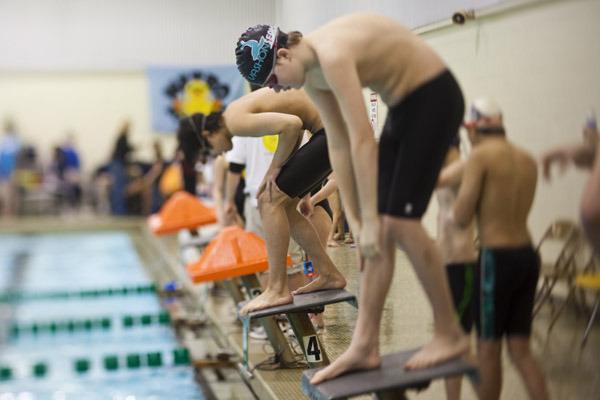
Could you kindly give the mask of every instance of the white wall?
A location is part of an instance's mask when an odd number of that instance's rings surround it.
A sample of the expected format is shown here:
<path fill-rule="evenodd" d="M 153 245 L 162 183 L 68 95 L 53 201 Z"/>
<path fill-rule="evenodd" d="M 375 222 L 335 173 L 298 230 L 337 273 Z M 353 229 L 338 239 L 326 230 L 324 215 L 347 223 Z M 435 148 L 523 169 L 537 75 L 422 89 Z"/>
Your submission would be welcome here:
<path fill-rule="evenodd" d="M 250 25 L 275 22 L 275 0 L 222 0 L 216 1 L 200 0 L 0 0 L 0 69 L 35 70 L 140 70 L 151 64 L 183 65 L 198 64 L 225 64 L 234 62 L 235 43 L 241 32 Z"/>
<path fill-rule="evenodd" d="M 174 147 L 174 135 L 152 135 L 150 125 L 148 90 L 146 78 L 142 72 L 80 73 L 8 73 L 0 74 L 0 118 L 9 115 L 15 120 L 19 131 L 25 141 L 35 144 L 42 158 L 49 160 L 51 147 L 64 139 L 66 130 L 73 130 L 76 134 L 76 143 L 81 152 L 84 169 L 89 170 L 109 160 L 119 126 L 126 117 L 132 121 L 131 141 L 140 151 L 138 157 L 151 160 L 151 143 L 154 138 L 159 138 L 168 152 L 164 155 L 171 155 Z"/>
<path fill-rule="evenodd" d="M 397 20 L 410 28 L 414 28 L 444 20 L 449 20 L 454 12 L 463 9 L 482 9 L 508 0 L 399 0 L 329 0 L 325 1 L 317 0 L 291 1 L 282 0 L 277 3 L 277 22 L 283 30 L 299 30 L 305 32 L 311 31 L 328 21 L 341 15 L 359 11 L 373 12 L 386 15 Z"/>
<path fill-rule="evenodd" d="M 595 0 L 550 2 L 459 27 L 453 27 L 423 35 L 428 42 L 443 56 L 459 80 L 468 100 L 481 95 L 490 95 L 496 98 L 503 108 L 509 138 L 536 156 L 552 146 L 581 139 L 581 132 L 586 116 L 592 108 L 600 113 L 600 25 L 597 19 L 600 14 L 600 2 Z M 587 174 L 571 170 L 563 176 L 549 183 L 540 178 L 530 222 L 535 240 L 539 238 L 550 221 L 560 216 L 577 219 L 580 197 Z"/>

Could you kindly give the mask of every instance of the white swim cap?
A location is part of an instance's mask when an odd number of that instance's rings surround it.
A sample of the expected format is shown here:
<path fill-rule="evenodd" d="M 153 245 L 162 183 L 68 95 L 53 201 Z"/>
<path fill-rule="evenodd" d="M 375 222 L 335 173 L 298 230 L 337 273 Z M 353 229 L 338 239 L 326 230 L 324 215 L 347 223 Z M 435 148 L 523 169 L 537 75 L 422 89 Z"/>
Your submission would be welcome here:
<path fill-rule="evenodd" d="M 490 98 L 486 97 L 481 97 L 474 100 L 471 104 L 468 117 L 468 122 L 474 122 L 484 117 L 492 118 L 495 117 L 502 117 L 502 112 L 499 106 L 496 101 Z"/>

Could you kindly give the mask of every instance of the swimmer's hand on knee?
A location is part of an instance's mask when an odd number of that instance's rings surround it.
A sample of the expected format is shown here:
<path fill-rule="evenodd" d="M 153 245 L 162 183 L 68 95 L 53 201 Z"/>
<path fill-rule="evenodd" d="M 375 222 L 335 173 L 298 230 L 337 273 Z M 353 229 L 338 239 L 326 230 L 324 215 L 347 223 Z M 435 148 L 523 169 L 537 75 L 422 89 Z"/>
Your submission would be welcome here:
<path fill-rule="evenodd" d="M 311 199 L 310 194 L 300 200 L 297 205 L 297 211 L 306 218 L 310 218 L 312 215 L 314 211 L 314 206 Z"/>
<path fill-rule="evenodd" d="M 279 190 L 275 182 L 276 179 L 280 172 L 280 168 L 275 168 L 268 171 L 265 175 L 257 193 L 257 197 L 260 197 L 263 192 L 266 192 L 268 201 L 271 202 L 273 195 L 273 190 Z"/>

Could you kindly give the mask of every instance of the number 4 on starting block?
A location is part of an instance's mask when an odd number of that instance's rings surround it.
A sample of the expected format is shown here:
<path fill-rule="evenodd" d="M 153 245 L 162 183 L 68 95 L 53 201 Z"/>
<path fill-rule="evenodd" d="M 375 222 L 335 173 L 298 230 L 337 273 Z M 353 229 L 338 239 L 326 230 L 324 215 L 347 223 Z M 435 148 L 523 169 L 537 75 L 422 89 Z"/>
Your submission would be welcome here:
<path fill-rule="evenodd" d="M 317 335 L 309 335 L 311 336 L 306 336 L 302 337 L 304 346 L 306 359 L 310 363 L 317 363 L 322 361 L 321 350 L 319 342 Z"/>

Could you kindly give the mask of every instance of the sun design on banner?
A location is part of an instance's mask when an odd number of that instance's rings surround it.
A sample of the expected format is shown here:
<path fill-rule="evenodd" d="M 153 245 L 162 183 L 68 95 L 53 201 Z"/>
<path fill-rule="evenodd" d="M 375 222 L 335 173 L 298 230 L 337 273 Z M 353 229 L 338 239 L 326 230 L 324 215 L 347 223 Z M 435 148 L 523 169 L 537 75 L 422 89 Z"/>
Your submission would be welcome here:
<path fill-rule="evenodd" d="M 169 83 L 164 92 L 170 99 L 170 104 L 168 112 L 177 119 L 197 113 L 209 114 L 214 111 L 219 111 L 223 108 L 223 104 L 222 100 L 228 95 L 230 90 L 229 85 L 219 82 L 218 78 L 211 74 L 206 74 L 200 71 L 195 71 L 191 73 L 179 75 L 176 79 Z"/>

